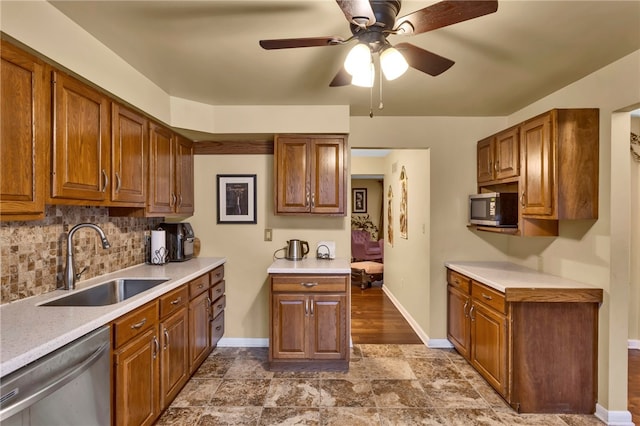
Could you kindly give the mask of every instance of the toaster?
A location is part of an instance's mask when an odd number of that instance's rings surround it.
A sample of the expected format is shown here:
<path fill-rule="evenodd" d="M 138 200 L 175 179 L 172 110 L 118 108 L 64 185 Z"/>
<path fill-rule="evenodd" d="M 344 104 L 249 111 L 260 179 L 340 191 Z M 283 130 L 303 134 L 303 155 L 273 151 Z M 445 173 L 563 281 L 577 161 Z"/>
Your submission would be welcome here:
<path fill-rule="evenodd" d="M 188 260 L 192 258 L 194 253 L 194 243 L 195 237 L 193 229 L 189 223 L 160 223 L 157 228 L 159 230 L 165 230 L 166 234 L 166 242 L 169 260 L 172 262 L 180 262 Z"/>

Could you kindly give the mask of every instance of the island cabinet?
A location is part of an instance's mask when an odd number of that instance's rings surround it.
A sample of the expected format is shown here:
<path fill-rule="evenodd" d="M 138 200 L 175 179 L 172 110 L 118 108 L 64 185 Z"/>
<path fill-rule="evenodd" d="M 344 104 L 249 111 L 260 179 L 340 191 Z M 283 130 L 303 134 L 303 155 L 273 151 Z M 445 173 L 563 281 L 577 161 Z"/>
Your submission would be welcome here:
<path fill-rule="evenodd" d="M 33 56 L 15 47 L 4 40 L 0 40 L 0 55 L 1 59 L 0 80 L 0 156 L 2 163 L 0 170 L 0 220 L 35 220 L 44 218 L 45 184 L 49 176 L 47 172 L 48 166 L 46 153 L 49 147 L 50 93 L 44 63 Z"/>
<path fill-rule="evenodd" d="M 313 367 L 322 366 L 348 367 L 349 356 L 350 304 L 349 275 L 301 274 L 270 274 L 270 337 L 269 360 L 273 368 L 302 364 Z"/>
<path fill-rule="evenodd" d="M 602 290 L 586 286 L 582 288 L 574 283 L 566 287 L 543 285 L 531 286 L 515 285 L 500 291 L 480 281 L 448 268 L 447 272 L 448 292 L 447 336 L 455 348 L 516 411 L 523 413 L 594 413 L 597 393 L 597 331 L 598 309 L 602 299 Z M 527 270 L 528 283 L 535 271 Z"/>
<path fill-rule="evenodd" d="M 277 135 L 274 144 L 274 198 L 275 214 L 316 215 L 344 216 L 346 212 L 346 154 L 347 143 L 345 135 Z"/>

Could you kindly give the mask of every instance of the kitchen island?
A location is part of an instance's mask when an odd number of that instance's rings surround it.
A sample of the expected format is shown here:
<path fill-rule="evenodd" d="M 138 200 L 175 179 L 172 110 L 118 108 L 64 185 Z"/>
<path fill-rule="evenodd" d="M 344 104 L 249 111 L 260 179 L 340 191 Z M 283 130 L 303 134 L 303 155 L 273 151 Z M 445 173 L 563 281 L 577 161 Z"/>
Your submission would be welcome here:
<path fill-rule="evenodd" d="M 597 349 L 598 310 L 603 298 L 603 290 L 587 284 L 543 273 L 507 262 L 447 262 L 447 336 L 456 349 L 515 410 L 525 413 L 594 413 L 597 394 Z"/>
<path fill-rule="evenodd" d="M 348 259 L 305 259 L 298 261 L 278 259 L 268 268 L 270 289 L 270 314 L 269 361 L 272 369 L 348 369 L 349 358 L 350 320 L 350 263 Z"/>
<path fill-rule="evenodd" d="M 148 303 L 194 279 L 226 263 L 225 257 L 212 257 L 210 258 L 195 258 L 185 262 L 172 262 L 162 266 L 142 264 L 80 282 L 75 290 L 59 290 L 21 300 L 0 306 L 0 378 L 46 355 L 84 335 Z M 39 306 L 42 304 L 112 279 L 139 278 L 168 278 L 166 282 L 126 300 L 112 305 L 84 307 L 76 306 Z"/>

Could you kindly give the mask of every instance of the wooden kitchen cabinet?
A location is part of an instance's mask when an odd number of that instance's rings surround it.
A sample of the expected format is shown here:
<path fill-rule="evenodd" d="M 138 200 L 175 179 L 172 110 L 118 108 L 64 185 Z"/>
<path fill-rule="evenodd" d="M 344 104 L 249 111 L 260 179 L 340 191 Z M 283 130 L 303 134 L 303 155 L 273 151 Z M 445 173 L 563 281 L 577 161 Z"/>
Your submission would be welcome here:
<path fill-rule="evenodd" d="M 210 283 L 209 278 L 209 274 L 205 274 L 189 282 L 190 299 L 189 306 L 189 370 L 192 375 L 211 352 L 211 339 L 209 330 L 210 324 L 210 306 L 209 289 Z"/>
<path fill-rule="evenodd" d="M 192 142 L 185 138 L 178 136 L 169 129 L 154 122 L 149 123 L 149 142 L 150 146 L 149 161 L 149 190 L 146 214 L 150 216 L 192 215 L 194 210 L 193 181 L 193 149 Z"/>
<path fill-rule="evenodd" d="M 143 116 L 114 102 L 112 102 L 111 160 L 111 196 L 112 206 L 144 207 L 146 200 L 146 194 L 148 166 L 148 120 Z"/>
<path fill-rule="evenodd" d="M 520 173 L 519 132 L 519 128 L 515 126 L 478 142 L 477 147 L 477 179 L 478 185 L 490 182 L 494 183 L 510 181 L 517 179 Z"/>
<path fill-rule="evenodd" d="M 226 307 L 226 298 L 225 293 L 226 287 L 226 283 L 224 279 L 224 264 L 209 272 L 211 285 L 209 292 L 209 296 L 211 301 L 210 313 L 210 323 L 211 351 L 215 348 L 220 339 L 223 337 L 224 331 L 224 311 Z"/>
<path fill-rule="evenodd" d="M 0 55 L 1 61 L 0 78 L 0 156 L 2 163 L 0 170 L 0 220 L 35 220 L 44 218 L 45 183 L 48 178 L 47 154 L 49 147 L 50 101 L 48 81 L 45 70 L 45 64 L 33 56 L 15 47 L 4 40 L 0 40 Z"/>
<path fill-rule="evenodd" d="M 341 216 L 346 215 L 346 164 L 345 160 L 347 144 L 346 135 L 277 135 L 274 144 L 274 198 L 275 214 L 313 214 Z"/>
<path fill-rule="evenodd" d="M 60 71 L 53 71 L 53 98 L 54 126 L 51 165 L 51 197 L 53 203 L 65 203 L 89 205 L 105 205 L 109 199 L 111 181 L 109 177 L 111 169 L 110 164 L 110 99 L 99 91 Z"/>
<path fill-rule="evenodd" d="M 506 288 L 505 292 L 498 291 L 453 270 L 447 268 L 448 292 L 447 335 L 454 347 L 516 411 L 523 413 L 594 413 L 597 393 L 597 338 L 598 308 L 602 300 L 602 289 L 524 288 Z"/>
<path fill-rule="evenodd" d="M 349 359 L 349 317 L 350 294 L 348 290 L 349 277 L 342 275 L 310 275 L 288 274 L 271 274 L 270 311 L 270 341 L 269 360 L 272 366 L 285 365 L 292 362 L 302 362 L 312 365 L 330 364 L 347 367 Z"/>

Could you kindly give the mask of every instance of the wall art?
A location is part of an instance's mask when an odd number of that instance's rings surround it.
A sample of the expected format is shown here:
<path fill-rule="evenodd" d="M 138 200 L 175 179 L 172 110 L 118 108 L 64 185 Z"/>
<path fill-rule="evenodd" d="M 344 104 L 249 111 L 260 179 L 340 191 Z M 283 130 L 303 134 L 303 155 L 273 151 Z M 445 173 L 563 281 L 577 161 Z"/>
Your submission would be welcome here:
<path fill-rule="evenodd" d="M 239 175 L 217 175 L 217 223 L 222 224 L 226 223 L 231 224 L 257 224 L 256 207 L 256 175 Z"/>

